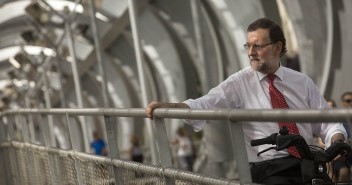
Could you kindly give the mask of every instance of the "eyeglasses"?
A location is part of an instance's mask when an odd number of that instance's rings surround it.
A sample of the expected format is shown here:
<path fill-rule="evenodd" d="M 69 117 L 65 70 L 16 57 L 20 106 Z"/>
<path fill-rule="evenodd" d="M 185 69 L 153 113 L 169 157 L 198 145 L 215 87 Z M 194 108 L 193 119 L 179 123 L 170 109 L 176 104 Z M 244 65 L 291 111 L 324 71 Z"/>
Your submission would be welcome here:
<path fill-rule="evenodd" d="M 254 45 L 251 44 L 247 44 L 249 43 L 244 44 L 245 51 L 246 49 L 248 51 L 251 47 L 252 46 L 255 51 L 258 51 L 263 48 L 274 43 L 275 42 L 270 42 L 270 43 L 262 45 L 252 44 Z"/>
<path fill-rule="evenodd" d="M 342 101 L 350 104 L 352 103 L 352 99 L 346 99 Z"/>

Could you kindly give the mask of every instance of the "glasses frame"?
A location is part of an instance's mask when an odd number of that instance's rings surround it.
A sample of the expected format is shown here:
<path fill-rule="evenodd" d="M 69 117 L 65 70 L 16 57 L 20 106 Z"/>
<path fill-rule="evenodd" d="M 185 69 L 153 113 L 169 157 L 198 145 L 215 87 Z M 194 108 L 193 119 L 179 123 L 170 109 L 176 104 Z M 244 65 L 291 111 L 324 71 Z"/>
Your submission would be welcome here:
<path fill-rule="evenodd" d="M 272 42 L 265 44 L 261 45 L 255 44 L 249 44 L 247 43 L 243 45 L 243 46 L 246 51 L 250 51 L 249 50 L 253 45 L 253 50 L 258 51 L 264 48 L 269 45 L 276 43 L 277 42 Z"/>

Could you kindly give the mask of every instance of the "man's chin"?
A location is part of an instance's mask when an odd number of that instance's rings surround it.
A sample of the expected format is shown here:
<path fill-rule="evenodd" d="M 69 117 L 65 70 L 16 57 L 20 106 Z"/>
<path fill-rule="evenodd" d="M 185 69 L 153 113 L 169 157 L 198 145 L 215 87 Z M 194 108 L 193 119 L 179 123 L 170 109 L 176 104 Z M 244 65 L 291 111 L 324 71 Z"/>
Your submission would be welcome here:
<path fill-rule="evenodd" d="M 257 62 L 251 62 L 250 65 L 253 70 L 257 71 L 261 68 L 260 67 Z"/>

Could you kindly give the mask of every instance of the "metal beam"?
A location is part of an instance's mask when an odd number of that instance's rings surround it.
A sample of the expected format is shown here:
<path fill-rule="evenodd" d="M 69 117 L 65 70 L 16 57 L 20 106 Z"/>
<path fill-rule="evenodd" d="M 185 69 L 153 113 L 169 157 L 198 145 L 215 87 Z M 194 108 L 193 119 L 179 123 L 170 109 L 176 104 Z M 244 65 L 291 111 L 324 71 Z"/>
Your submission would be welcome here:
<path fill-rule="evenodd" d="M 100 39 L 101 47 L 102 51 L 103 51 L 110 47 L 110 45 L 114 43 L 114 42 L 123 32 L 130 24 L 129 19 L 128 9 L 126 8 L 125 12 L 118 19 L 114 20 L 110 23 L 111 25 Z M 79 71 L 79 76 L 83 76 L 92 66 L 96 64 L 96 52 L 95 48 L 94 48 L 91 53 L 87 56 L 84 62 L 84 65 L 80 66 Z M 63 86 L 64 92 L 66 92 L 73 88 L 73 77 L 71 76 L 67 79 L 67 83 Z M 138 4 L 137 5 L 138 12 L 140 12 L 145 8 L 146 8 L 149 3 L 150 0 L 140 0 Z M 56 105 L 60 101 L 58 95 L 53 95 L 52 105 Z"/>

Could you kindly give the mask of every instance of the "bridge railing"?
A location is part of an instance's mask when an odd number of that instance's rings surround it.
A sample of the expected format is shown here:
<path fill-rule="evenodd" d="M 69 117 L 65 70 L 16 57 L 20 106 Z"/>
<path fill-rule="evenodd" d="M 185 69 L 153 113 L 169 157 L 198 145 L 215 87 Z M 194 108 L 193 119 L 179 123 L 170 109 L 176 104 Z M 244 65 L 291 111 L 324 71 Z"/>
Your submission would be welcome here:
<path fill-rule="evenodd" d="M 2 112 L 0 121 L 0 155 L 3 160 L 0 171 L 0 180 L 9 184 L 105 184 L 211 184 L 252 184 L 241 123 L 252 121 L 286 121 L 309 122 L 351 122 L 352 116 L 352 109 L 301 110 L 230 110 L 226 109 L 208 110 L 173 109 L 155 109 L 153 120 L 159 152 L 159 164 L 155 166 L 128 161 L 119 159 L 116 132 L 116 117 L 146 117 L 145 109 L 18 109 Z M 169 118 L 176 119 L 215 120 L 228 120 L 230 127 L 232 140 L 240 181 L 218 178 L 172 168 L 171 154 L 164 120 Z M 103 116 L 108 131 L 107 134 L 109 150 L 109 157 L 97 156 L 75 151 L 74 143 L 78 143 L 72 138 L 72 126 L 69 122 L 69 117 L 79 117 L 82 116 Z M 27 116 L 36 116 L 41 117 L 55 115 L 66 116 L 68 124 L 72 146 L 72 150 L 65 150 L 49 147 L 50 139 L 47 135 L 50 130 L 47 123 L 38 118 L 42 132 L 40 137 L 44 139 L 44 147 L 31 142 Z M 16 142 L 16 125 L 21 127 L 21 140 Z"/>

